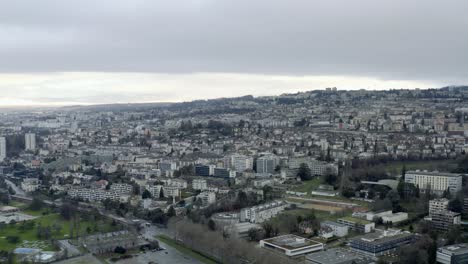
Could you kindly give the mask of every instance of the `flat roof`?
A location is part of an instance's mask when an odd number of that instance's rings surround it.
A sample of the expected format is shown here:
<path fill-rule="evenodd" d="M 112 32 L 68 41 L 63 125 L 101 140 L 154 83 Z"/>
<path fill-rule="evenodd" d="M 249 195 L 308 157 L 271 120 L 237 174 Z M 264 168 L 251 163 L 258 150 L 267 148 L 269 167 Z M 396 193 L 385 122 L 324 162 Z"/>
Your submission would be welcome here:
<path fill-rule="evenodd" d="M 315 246 L 322 245 L 322 243 L 318 242 L 308 239 L 295 235 L 291 234 L 287 234 L 289 235 L 284 235 L 272 238 L 262 240 L 265 242 L 280 247 L 292 250 L 293 249 L 297 249 L 310 246 Z"/>
<path fill-rule="evenodd" d="M 436 176 L 453 177 L 460 177 L 463 175 L 456 173 L 441 172 L 435 171 L 424 171 L 412 170 L 406 172 L 406 175 L 411 174 L 415 174 L 431 176 Z"/>
<path fill-rule="evenodd" d="M 446 253 L 451 253 L 455 255 L 464 254 L 468 254 L 468 244 L 453 244 L 455 245 L 451 245 L 439 248 L 438 251 L 442 251 Z"/>
<path fill-rule="evenodd" d="M 351 263 L 352 260 L 354 264 L 362 264 L 374 262 L 370 258 L 360 255 L 352 251 L 341 248 L 332 248 L 327 250 L 319 252 L 308 254 L 305 259 L 315 262 L 313 263 L 328 264 L 332 264 Z"/>
<path fill-rule="evenodd" d="M 347 217 L 343 217 L 338 219 L 339 221 L 340 219 L 344 220 L 357 223 L 364 224 L 368 224 L 373 223 L 364 219 L 348 216 Z"/>

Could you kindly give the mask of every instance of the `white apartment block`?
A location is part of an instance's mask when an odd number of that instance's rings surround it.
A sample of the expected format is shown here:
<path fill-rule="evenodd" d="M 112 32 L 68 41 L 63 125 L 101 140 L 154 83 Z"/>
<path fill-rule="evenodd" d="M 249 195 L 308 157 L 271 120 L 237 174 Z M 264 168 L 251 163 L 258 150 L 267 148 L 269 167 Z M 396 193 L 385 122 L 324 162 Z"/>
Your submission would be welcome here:
<path fill-rule="evenodd" d="M 203 190 L 201 191 L 208 189 L 207 181 L 203 179 L 194 179 L 192 182 L 192 188 L 195 190 Z"/>
<path fill-rule="evenodd" d="M 26 133 L 25 136 L 25 150 L 29 150 L 34 151 L 36 148 L 36 135 L 33 133 Z"/>
<path fill-rule="evenodd" d="M 233 155 L 231 156 L 226 158 L 224 163 L 225 168 L 233 168 L 238 172 L 243 172 L 247 170 L 252 170 L 253 168 L 253 159 L 254 158 L 243 155 Z"/>
<path fill-rule="evenodd" d="M 167 186 L 163 186 L 163 189 L 162 187 L 164 197 L 179 197 L 180 195 L 180 189 L 179 187 Z"/>
<path fill-rule="evenodd" d="M 26 178 L 26 180 L 25 178 L 21 184 L 21 189 L 25 191 L 26 192 L 33 192 L 40 188 L 40 183 L 38 179 L 34 178 Z"/>
<path fill-rule="evenodd" d="M 6 138 L 4 137 L 0 137 L 0 161 L 2 161 L 7 157 L 6 142 Z"/>
<path fill-rule="evenodd" d="M 144 187 L 146 188 L 145 189 L 149 191 L 151 194 L 153 198 L 158 198 L 160 197 L 160 193 L 163 186 L 161 185 L 148 185 Z"/>
<path fill-rule="evenodd" d="M 275 216 L 284 210 L 287 204 L 286 202 L 282 201 L 275 201 L 248 208 L 241 209 L 240 216 L 240 221 L 242 222 L 261 223 Z"/>
<path fill-rule="evenodd" d="M 198 195 L 197 194 L 197 198 L 201 199 L 203 206 L 207 206 L 216 202 L 216 194 L 213 192 L 209 192 L 205 191 L 207 192 L 203 192 Z"/>
<path fill-rule="evenodd" d="M 429 214 L 430 216 L 434 214 L 435 212 L 439 211 L 443 211 L 448 210 L 448 208 L 449 200 L 445 198 L 440 198 L 442 199 L 434 199 L 429 201 Z"/>
<path fill-rule="evenodd" d="M 115 183 L 110 186 L 110 190 L 118 193 L 125 194 L 129 194 L 133 192 L 133 186 L 129 184 L 119 183 Z"/>
<path fill-rule="evenodd" d="M 68 191 L 68 196 L 69 196 L 73 199 L 80 199 L 84 201 L 94 202 L 98 202 L 103 201 L 107 199 L 115 201 L 125 202 L 129 200 L 129 195 L 126 195 L 116 191 L 110 190 L 109 191 L 100 189 L 77 188 L 73 188 Z"/>
<path fill-rule="evenodd" d="M 452 194 L 454 194 L 460 191 L 462 187 L 462 175 L 453 173 L 443 173 L 435 171 L 433 172 L 423 171 L 410 171 L 406 172 L 405 178 L 405 182 L 413 184 L 419 187 L 420 191 L 423 193 L 430 189 L 430 191 L 436 194 L 441 194 L 448 189 Z"/>

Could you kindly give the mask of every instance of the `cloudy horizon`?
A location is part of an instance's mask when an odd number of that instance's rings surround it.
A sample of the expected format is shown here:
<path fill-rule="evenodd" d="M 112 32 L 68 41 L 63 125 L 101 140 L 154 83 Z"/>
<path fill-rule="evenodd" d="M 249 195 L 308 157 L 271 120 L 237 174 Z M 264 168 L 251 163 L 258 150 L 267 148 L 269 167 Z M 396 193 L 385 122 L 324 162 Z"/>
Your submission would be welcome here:
<path fill-rule="evenodd" d="M 460 0 L 439 1 L 405 0 L 383 1 L 362 0 L 352 1 L 328 0 L 251 1 L 243 0 L 229 1 L 225 0 L 153 1 L 138 0 L 68 1 L 47 0 L 41 1 L 18 0 L 2 3 L 0 10 L 0 106 L 56 105 L 153 102 L 173 102 L 247 95 L 263 96 L 334 87 L 341 89 L 368 89 L 431 88 L 468 83 L 468 33 L 468 17 L 463 13 L 468 7 L 468 2 Z"/>

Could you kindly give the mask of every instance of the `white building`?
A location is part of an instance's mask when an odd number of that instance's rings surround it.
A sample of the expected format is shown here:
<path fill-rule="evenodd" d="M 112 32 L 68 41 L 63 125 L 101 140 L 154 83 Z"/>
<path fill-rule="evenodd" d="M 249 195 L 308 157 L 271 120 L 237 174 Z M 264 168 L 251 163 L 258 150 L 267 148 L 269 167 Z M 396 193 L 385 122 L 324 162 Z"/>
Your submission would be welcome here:
<path fill-rule="evenodd" d="M 4 137 L 0 137 L 0 161 L 2 161 L 7 157 L 6 142 L 6 138 Z"/>
<path fill-rule="evenodd" d="M 434 171 L 435 172 L 421 171 L 417 170 L 415 171 L 410 171 L 406 172 L 405 177 L 405 182 L 413 184 L 419 187 L 420 191 L 424 193 L 429 189 L 433 193 L 441 195 L 444 191 L 449 190 L 452 195 L 460 191 L 462 187 L 462 175 L 453 173 L 445 173 Z"/>
<path fill-rule="evenodd" d="M 206 192 L 203 192 L 198 195 L 197 194 L 197 198 L 201 199 L 203 206 L 207 206 L 216 202 L 216 194 L 214 192 L 210 192 L 204 191 Z"/>
<path fill-rule="evenodd" d="M 242 222 L 261 223 L 275 216 L 286 208 L 287 203 L 283 201 L 276 201 L 248 208 L 242 208 L 240 214 L 240 221 Z"/>
<path fill-rule="evenodd" d="M 324 221 L 320 223 L 321 228 L 325 227 L 329 227 L 332 231 L 334 236 L 341 237 L 348 235 L 348 230 L 350 229 L 346 225 L 331 221 Z"/>
<path fill-rule="evenodd" d="M 192 182 L 192 188 L 195 190 L 203 190 L 201 191 L 208 189 L 207 181 L 203 179 L 194 179 Z"/>
<path fill-rule="evenodd" d="M 325 245 L 322 243 L 294 235 L 290 234 L 267 239 L 265 239 L 260 241 L 260 247 L 272 250 L 276 252 L 280 252 L 288 257 L 292 257 L 299 256 L 323 250 Z"/>
<path fill-rule="evenodd" d="M 408 219 L 408 213 L 404 212 L 399 212 L 390 215 L 386 215 L 381 217 L 383 223 L 396 223 L 404 221 Z"/>
<path fill-rule="evenodd" d="M 252 170 L 253 168 L 253 159 L 254 158 L 243 155 L 233 155 L 231 156 L 226 158 L 224 162 L 224 166 L 227 168 L 233 168 L 238 172 L 243 172 L 247 170 Z"/>
<path fill-rule="evenodd" d="M 442 199 L 434 199 L 429 201 L 429 216 L 430 216 L 436 212 L 439 211 L 443 211 L 448 210 L 448 208 L 449 200 L 445 198 L 440 198 Z"/>
<path fill-rule="evenodd" d="M 29 150 L 34 151 L 36 148 L 36 135 L 33 133 L 26 133 L 25 136 L 25 150 Z"/>
<path fill-rule="evenodd" d="M 38 179 L 36 178 L 25 178 L 21 184 L 21 189 L 22 189 L 26 192 L 33 192 L 39 189 L 40 183 Z"/>

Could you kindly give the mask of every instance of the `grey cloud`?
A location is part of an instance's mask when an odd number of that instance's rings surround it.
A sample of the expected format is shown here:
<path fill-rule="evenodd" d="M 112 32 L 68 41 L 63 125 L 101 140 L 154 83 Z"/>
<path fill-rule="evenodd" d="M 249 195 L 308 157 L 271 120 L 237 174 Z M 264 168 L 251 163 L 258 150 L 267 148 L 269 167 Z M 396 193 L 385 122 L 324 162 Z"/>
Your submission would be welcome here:
<path fill-rule="evenodd" d="M 67 71 L 186 73 L 201 72 L 223 72 L 265 74 L 308 75 L 334 74 L 339 75 L 370 76 L 387 79 L 414 79 L 442 81 L 448 83 L 468 82 L 468 15 L 468 1 L 462 0 L 437 1 L 433 0 L 394 0 L 390 1 L 360 0 L 349 1 L 335 0 L 196 0 L 182 1 L 106 0 L 96 1 L 92 0 L 72 1 L 52 0 L 32 1 L 3 1 L 0 7 L 0 72 L 36 72 Z"/>

